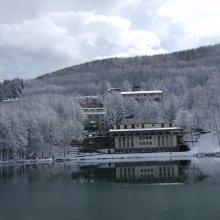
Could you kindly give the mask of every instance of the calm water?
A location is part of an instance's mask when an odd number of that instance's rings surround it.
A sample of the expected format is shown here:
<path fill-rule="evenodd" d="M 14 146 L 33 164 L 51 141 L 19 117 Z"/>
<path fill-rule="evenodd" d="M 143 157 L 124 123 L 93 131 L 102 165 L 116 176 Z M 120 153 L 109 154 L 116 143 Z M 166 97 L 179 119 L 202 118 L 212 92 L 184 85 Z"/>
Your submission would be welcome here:
<path fill-rule="evenodd" d="M 131 163 L 99 164 L 86 164 L 64 163 L 18 166 L 0 166 L 0 220 L 43 220 L 49 219 L 53 220 L 72 219 L 81 220 L 90 219 L 99 220 L 118 219 L 122 220 L 147 219 L 157 220 L 158 219 L 168 220 L 209 219 L 220 219 L 220 159 L 196 159 L 191 161 L 184 160 L 176 161 L 140 162 Z"/>

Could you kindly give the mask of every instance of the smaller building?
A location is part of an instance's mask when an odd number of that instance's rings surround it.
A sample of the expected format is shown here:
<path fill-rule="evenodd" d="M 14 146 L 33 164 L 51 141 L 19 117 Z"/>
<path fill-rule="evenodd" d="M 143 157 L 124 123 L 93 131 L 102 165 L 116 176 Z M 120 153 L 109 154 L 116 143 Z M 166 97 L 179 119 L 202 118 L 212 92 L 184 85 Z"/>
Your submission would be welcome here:
<path fill-rule="evenodd" d="M 102 97 L 98 96 L 82 96 L 80 97 L 76 97 L 77 102 L 78 101 L 82 108 L 102 108 L 103 106 Z"/>
<path fill-rule="evenodd" d="M 84 122 L 84 126 L 86 130 L 92 130 L 90 131 L 100 130 L 104 130 L 105 128 L 105 116 L 106 114 L 104 108 L 82 108 L 83 111 L 86 116 L 86 121 Z"/>
<path fill-rule="evenodd" d="M 123 90 L 120 88 L 110 88 L 108 89 L 108 93 L 111 93 L 109 94 L 114 93 L 121 92 Z"/>
<path fill-rule="evenodd" d="M 145 123 L 137 124 L 133 123 L 131 124 L 127 124 L 115 125 L 113 129 L 110 129 L 110 135 L 114 138 L 115 152 L 149 152 L 170 151 L 179 151 L 178 139 L 181 135 L 181 127 L 175 127 L 173 123 Z"/>

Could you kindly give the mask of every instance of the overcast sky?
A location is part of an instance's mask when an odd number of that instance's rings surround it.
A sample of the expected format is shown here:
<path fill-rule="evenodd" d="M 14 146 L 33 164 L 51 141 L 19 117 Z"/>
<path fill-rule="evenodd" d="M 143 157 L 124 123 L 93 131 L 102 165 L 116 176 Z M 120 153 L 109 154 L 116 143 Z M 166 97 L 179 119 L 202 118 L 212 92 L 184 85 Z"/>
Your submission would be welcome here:
<path fill-rule="evenodd" d="M 72 65 L 107 57 L 115 57 L 158 54 L 192 48 L 204 45 L 214 44 L 220 42 L 220 27 L 219 23 L 220 19 L 220 0 L 0 0 L 0 80 L 7 78 L 21 77 L 26 78 L 33 78 L 39 75 Z"/>

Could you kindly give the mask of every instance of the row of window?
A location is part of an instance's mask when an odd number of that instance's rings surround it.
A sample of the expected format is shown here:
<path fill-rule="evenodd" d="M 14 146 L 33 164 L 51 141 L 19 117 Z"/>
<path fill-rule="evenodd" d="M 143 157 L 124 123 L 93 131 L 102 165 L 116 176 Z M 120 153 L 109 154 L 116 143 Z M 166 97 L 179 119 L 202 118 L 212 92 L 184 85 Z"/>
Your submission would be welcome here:
<path fill-rule="evenodd" d="M 160 147 L 173 147 L 174 145 L 173 140 L 173 136 L 171 135 L 160 135 L 158 136 L 157 137 L 157 146 Z M 119 148 L 127 148 L 134 147 L 134 137 L 132 136 L 126 136 L 124 137 L 120 137 L 118 138 L 119 142 Z M 143 140 L 141 141 L 139 141 L 139 145 L 142 146 L 151 146 L 153 145 L 152 136 L 139 136 L 139 140 Z"/>
<path fill-rule="evenodd" d="M 140 141 L 141 140 L 144 140 L 147 139 L 145 140 L 152 139 L 152 136 L 139 136 Z"/>
<path fill-rule="evenodd" d="M 130 148 L 134 147 L 133 138 L 134 137 L 119 137 L 119 148 L 129 148 L 132 147 Z"/>
<path fill-rule="evenodd" d="M 152 145 L 152 142 L 139 142 L 139 145 Z"/>
<path fill-rule="evenodd" d="M 160 146 L 165 147 L 173 147 L 173 136 L 170 135 L 169 137 L 168 135 L 166 136 L 161 135 L 163 136 L 158 136 L 158 147 L 162 147 Z"/>
<path fill-rule="evenodd" d="M 149 168 L 145 169 L 140 169 L 140 172 L 153 172 L 154 171 L 153 168 Z"/>
<path fill-rule="evenodd" d="M 174 168 L 173 166 L 166 166 L 162 167 L 159 167 L 159 175 L 162 176 L 172 176 L 170 175 L 174 176 L 175 175 Z M 124 167 L 123 169 L 121 166 L 119 170 L 120 174 L 132 173 L 136 173 L 134 172 L 137 171 L 134 167 Z M 152 168 L 141 168 L 140 171 L 140 173 L 155 173 L 157 169 L 156 170 Z"/>
<path fill-rule="evenodd" d="M 145 127 L 146 124 L 142 123 L 144 124 L 138 124 L 134 125 L 136 124 L 124 125 L 121 127 L 119 126 L 121 125 L 116 125 L 116 129 L 121 129 L 122 128 L 125 129 L 130 128 L 128 129 L 132 128 L 130 129 L 140 128 L 149 128 L 149 123 L 148 125 L 147 123 L 147 127 Z M 161 128 L 165 127 L 165 124 L 164 123 L 161 123 L 159 127 L 163 127 Z M 169 123 L 169 127 L 171 127 L 174 125 L 171 123 Z M 155 124 L 151 124 L 151 127 L 155 127 Z"/>

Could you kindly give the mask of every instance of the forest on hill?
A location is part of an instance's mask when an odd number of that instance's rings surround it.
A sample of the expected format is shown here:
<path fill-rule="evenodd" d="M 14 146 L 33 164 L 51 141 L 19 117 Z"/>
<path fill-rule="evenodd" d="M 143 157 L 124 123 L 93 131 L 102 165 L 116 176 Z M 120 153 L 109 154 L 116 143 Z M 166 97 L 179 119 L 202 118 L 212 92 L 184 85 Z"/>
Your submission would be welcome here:
<path fill-rule="evenodd" d="M 15 79 L 11 80 L 5 80 L 1 83 L 0 84 L 0 102 L 3 101 L 7 100 L 14 99 L 18 98 L 22 92 L 22 91 L 24 87 L 23 80 L 21 79 Z"/>
<path fill-rule="evenodd" d="M 106 118 L 106 123 L 110 126 L 117 122 L 126 122 L 126 116 L 133 114 L 136 121 L 146 120 L 166 122 L 174 121 L 185 130 L 195 128 L 200 128 L 208 130 L 220 130 L 220 45 L 214 45 L 168 54 L 152 56 L 148 56 L 124 58 L 113 58 L 95 61 L 67 68 L 41 76 L 36 79 L 25 81 L 23 93 L 16 102 L 1 103 L 0 110 L 1 115 L 0 120 L 0 148 L 4 150 L 6 145 L 12 154 L 17 150 L 28 152 L 32 152 L 37 149 L 43 148 L 50 149 L 51 145 L 62 146 L 70 144 L 72 139 L 81 139 L 83 128 L 82 124 L 84 119 L 82 110 L 74 97 L 81 96 L 98 95 L 102 100 L 107 113 Z M 135 100 L 129 99 L 123 99 L 120 94 L 108 94 L 107 89 L 113 87 L 120 87 L 127 91 L 131 90 L 133 85 L 140 85 L 142 90 L 163 90 L 163 103 L 151 102 L 139 103 Z"/>
<path fill-rule="evenodd" d="M 93 61 L 84 64 L 66 68 L 58 71 L 43 75 L 30 83 L 27 94 L 50 93 L 56 93 L 73 96 L 82 95 L 102 95 L 106 94 L 108 88 L 113 87 L 119 87 L 125 90 L 131 90 L 133 85 L 140 85 L 142 90 L 162 90 L 164 95 L 163 107 L 155 103 L 151 104 L 147 103 L 143 106 L 136 106 L 132 111 L 148 113 L 148 118 L 154 118 L 160 120 L 172 121 L 176 119 L 178 111 L 182 114 L 185 119 L 184 114 L 188 114 L 192 120 L 190 123 L 197 127 L 201 127 L 205 129 L 211 129 L 217 125 L 220 127 L 220 44 L 212 46 L 207 46 L 194 49 L 167 54 L 151 56 L 147 56 L 123 58 L 115 58 Z"/>

